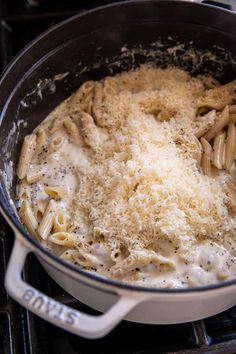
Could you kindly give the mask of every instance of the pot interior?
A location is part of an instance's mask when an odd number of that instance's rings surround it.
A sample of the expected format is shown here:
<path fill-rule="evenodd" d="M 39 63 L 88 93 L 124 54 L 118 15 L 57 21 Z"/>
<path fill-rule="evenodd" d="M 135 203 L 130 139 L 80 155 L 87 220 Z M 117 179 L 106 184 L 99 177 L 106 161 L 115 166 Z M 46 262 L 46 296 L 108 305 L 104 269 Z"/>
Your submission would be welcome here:
<path fill-rule="evenodd" d="M 1 135 L 0 153 L 2 157 L 0 161 L 1 178 L 0 195 L 0 200 L 2 207 L 21 231 L 25 233 L 24 229 L 17 219 L 16 212 L 14 205 L 16 201 L 16 177 L 15 170 L 24 136 L 32 131 L 46 116 L 50 111 L 73 92 L 86 80 L 96 80 L 109 75 L 136 67 L 143 63 L 152 62 L 161 67 L 176 66 L 189 70 L 193 75 L 208 73 L 212 75 L 223 83 L 234 80 L 236 71 L 236 15 L 232 13 L 209 6 L 185 2 L 167 1 L 133 1 L 125 3 L 120 3 L 92 11 L 82 16 L 78 15 L 56 27 L 37 39 L 14 61 L 4 75 L 0 83 Z"/>

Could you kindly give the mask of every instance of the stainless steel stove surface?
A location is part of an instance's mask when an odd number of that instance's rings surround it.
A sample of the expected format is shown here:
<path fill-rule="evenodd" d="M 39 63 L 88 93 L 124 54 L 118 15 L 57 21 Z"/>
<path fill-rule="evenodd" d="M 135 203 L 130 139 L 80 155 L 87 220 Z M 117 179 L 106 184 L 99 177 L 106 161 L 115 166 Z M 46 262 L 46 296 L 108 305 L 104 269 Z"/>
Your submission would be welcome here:
<path fill-rule="evenodd" d="M 105 338 L 97 340 L 88 340 L 75 336 L 53 326 L 30 313 L 10 299 L 4 290 L 4 275 L 13 240 L 13 233 L 4 221 L 0 217 L 0 354 L 95 354 L 123 354 L 192 353 L 236 353 L 236 306 L 222 314 L 201 321 L 187 324 L 162 326 L 158 325 L 144 325 L 124 321 Z M 0 5 L 0 66 L 1 72 L 18 51 L 37 35 L 52 25 L 78 12 L 92 7 L 111 2 L 111 1 L 49 0 L 17 0 L 13 1 L 1 0 Z M 90 309 L 64 292 L 44 271 L 34 256 L 30 255 L 25 268 L 24 276 L 29 282 L 55 299 L 88 313 L 97 314 L 94 310 Z"/>

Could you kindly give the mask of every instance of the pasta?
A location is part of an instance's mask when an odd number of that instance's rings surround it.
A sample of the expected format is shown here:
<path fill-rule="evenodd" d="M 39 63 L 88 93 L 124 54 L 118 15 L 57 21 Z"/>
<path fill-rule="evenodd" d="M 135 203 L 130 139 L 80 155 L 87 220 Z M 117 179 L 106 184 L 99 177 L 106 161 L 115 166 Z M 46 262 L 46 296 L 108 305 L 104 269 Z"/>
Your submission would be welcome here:
<path fill-rule="evenodd" d="M 46 142 L 46 138 L 47 138 L 45 129 L 41 128 L 39 128 L 36 133 L 36 141 L 37 149 L 40 149 Z"/>
<path fill-rule="evenodd" d="M 85 143 L 92 148 L 95 149 L 99 147 L 101 143 L 101 139 L 100 138 L 98 129 L 94 122 L 93 117 L 87 113 L 85 112 L 81 112 L 81 117 L 80 115 L 82 129 L 82 133 Z"/>
<path fill-rule="evenodd" d="M 221 265 L 218 269 L 217 274 L 217 276 L 220 281 L 225 280 L 229 277 L 229 272 L 227 268 L 222 266 Z"/>
<path fill-rule="evenodd" d="M 28 183 L 30 184 L 35 183 L 42 179 L 46 172 L 46 167 L 43 167 L 33 166 L 34 167 L 30 166 L 32 167 L 28 170 L 26 178 L 27 182 Z"/>
<path fill-rule="evenodd" d="M 197 162 L 199 166 L 200 166 L 202 158 L 202 150 L 203 152 L 202 146 L 200 142 L 195 136 L 194 134 L 192 137 L 196 147 L 195 147 L 194 151 L 193 156 Z"/>
<path fill-rule="evenodd" d="M 104 92 L 103 91 L 103 84 L 102 84 L 98 82 L 98 83 L 95 84 L 94 89 L 94 97 L 92 109 L 92 113 L 95 121 L 98 126 L 103 127 L 104 125 L 103 119 L 102 116 L 102 108 Z"/>
<path fill-rule="evenodd" d="M 211 176 L 211 160 L 212 148 L 208 141 L 206 139 L 202 137 L 200 141 L 201 141 L 202 147 L 203 148 L 202 163 L 201 161 L 202 165 L 203 173 L 206 175 Z"/>
<path fill-rule="evenodd" d="M 79 90 L 80 95 L 85 99 L 91 94 L 94 88 L 94 82 L 92 81 L 86 81 L 86 82 L 82 84 Z"/>
<path fill-rule="evenodd" d="M 67 118 L 63 120 L 63 125 L 65 126 L 66 130 L 70 137 L 70 138 L 74 140 L 75 143 L 79 138 L 79 133 L 78 129 L 76 125 L 71 119 L 67 117 Z"/>
<path fill-rule="evenodd" d="M 84 83 L 83 83 L 79 89 L 71 96 L 69 100 L 70 106 L 69 113 L 73 115 L 77 112 L 80 111 L 85 111 L 89 110 L 90 103 L 93 99 L 94 92 L 94 82 L 92 81 L 88 81 Z"/>
<path fill-rule="evenodd" d="M 53 230 L 55 233 L 58 232 L 62 232 L 66 231 L 67 227 L 67 220 L 66 216 L 63 212 L 62 210 L 57 210 L 53 221 Z"/>
<path fill-rule="evenodd" d="M 21 179 L 25 178 L 30 163 L 34 152 L 36 148 L 36 135 L 34 134 L 30 134 L 32 135 L 27 135 L 24 139 L 20 156 L 19 163 L 18 161 L 17 174 L 18 178 Z"/>
<path fill-rule="evenodd" d="M 18 196 L 21 201 L 26 200 L 30 201 L 31 199 L 31 197 L 29 189 L 27 188 L 27 184 L 22 182 L 18 189 Z"/>
<path fill-rule="evenodd" d="M 60 256 L 62 259 L 69 261 L 71 261 L 72 258 L 73 260 L 73 255 L 75 255 L 79 253 L 77 250 L 73 249 L 67 249 L 67 250 L 63 252 Z"/>
<path fill-rule="evenodd" d="M 45 202 L 41 200 L 36 201 L 33 205 L 33 211 L 36 218 L 38 222 L 39 223 L 40 223 L 43 217 L 46 207 L 47 206 Z"/>
<path fill-rule="evenodd" d="M 146 64 L 135 70 L 107 77 L 98 81 L 87 81 L 71 96 L 54 109 L 33 132 L 25 137 L 17 170 L 18 180 L 19 216 L 31 235 L 62 259 L 84 269 L 118 281 L 149 287 L 172 288 L 201 286 L 236 278 L 236 245 L 235 241 L 236 223 L 236 169 L 234 161 L 236 154 L 236 80 L 223 86 L 210 76 L 191 77 L 187 72 L 176 68 L 161 69 Z"/>
<path fill-rule="evenodd" d="M 42 129 L 43 127 L 46 128 L 47 126 L 47 131 L 48 131 L 50 135 L 52 135 L 60 129 L 62 125 L 63 119 L 68 115 L 67 100 L 66 100 L 63 102 L 52 111 L 48 116 L 46 120 L 42 124 Z"/>
<path fill-rule="evenodd" d="M 161 268 L 166 267 L 170 267 L 171 269 L 175 269 L 176 267 L 175 262 L 166 257 L 159 255 L 152 251 L 146 252 L 139 250 L 137 250 L 131 254 L 123 263 L 122 261 L 122 267 L 112 267 L 111 271 L 117 277 L 123 276 L 125 273 L 133 270 L 138 267 L 142 267 L 150 263 L 157 266 Z"/>
<path fill-rule="evenodd" d="M 62 259 L 73 261 L 75 264 L 80 264 L 85 267 L 91 267 L 98 262 L 95 261 L 97 261 L 96 257 L 90 254 L 88 256 L 87 252 L 85 252 L 82 250 L 76 250 L 72 249 L 74 250 L 70 250 L 64 251 L 64 252 L 61 256 Z"/>
<path fill-rule="evenodd" d="M 226 150 L 225 165 L 225 169 L 229 172 L 232 166 L 236 151 L 236 129 L 234 124 L 230 123 L 228 127 L 226 143 Z"/>
<path fill-rule="evenodd" d="M 56 136 L 58 137 L 54 137 L 50 143 L 49 147 L 49 151 L 52 152 L 53 152 L 63 147 L 63 145 L 65 141 L 64 137 L 60 136 Z"/>
<path fill-rule="evenodd" d="M 233 114 L 235 114 L 236 112 L 236 104 L 232 105 L 230 105 L 229 110 L 230 115 Z"/>
<path fill-rule="evenodd" d="M 20 211 L 20 213 L 22 220 L 29 232 L 35 236 L 36 236 L 37 233 L 38 223 L 29 204 L 29 201 L 27 200 L 23 200 L 21 204 Z"/>
<path fill-rule="evenodd" d="M 234 91 L 236 87 L 236 82 L 235 80 L 225 85 L 217 86 L 211 89 L 206 91 L 201 97 L 199 101 L 199 106 L 202 107 L 208 107 L 220 110 L 227 106 L 227 105 L 231 104 L 235 94 Z"/>
<path fill-rule="evenodd" d="M 229 118 L 231 123 L 236 124 L 236 114 L 234 113 L 232 114 L 230 114 Z"/>
<path fill-rule="evenodd" d="M 67 232 L 64 232 L 60 231 L 53 234 L 49 237 L 49 241 L 53 242 L 55 244 L 62 246 L 72 247 L 75 246 L 76 242 L 76 239 L 74 235 Z"/>
<path fill-rule="evenodd" d="M 44 189 L 47 194 L 52 198 L 57 199 L 62 199 L 66 194 L 66 190 L 64 188 L 55 186 L 46 186 Z"/>
<path fill-rule="evenodd" d="M 211 128 L 209 132 L 204 135 L 204 138 L 209 141 L 211 141 L 217 134 L 219 132 L 228 124 L 229 120 L 229 109 L 227 105 L 223 110 L 221 114 L 219 114 L 218 118 L 216 121 L 215 125 Z"/>
<path fill-rule="evenodd" d="M 214 140 L 213 149 L 213 165 L 219 169 L 223 169 L 222 168 L 225 162 L 224 154 L 224 150 L 225 136 L 226 135 L 224 131 L 218 133 Z"/>
<path fill-rule="evenodd" d="M 116 94 L 116 90 L 115 87 L 116 87 L 115 83 L 111 77 L 107 77 L 104 81 L 104 94 L 105 98 L 110 96 L 114 96 Z"/>
<path fill-rule="evenodd" d="M 52 134 L 59 130 L 61 127 L 63 123 L 63 120 L 61 119 L 54 119 L 54 121 L 53 121 L 50 129 L 50 133 Z"/>
<path fill-rule="evenodd" d="M 215 122 L 216 118 L 216 112 L 215 110 L 211 110 L 211 111 L 207 113 L 199 119 L 199 116 L 198 119 L 198 123 L 195 132 L 195 136 L 198 138 L 200 138 L 206 134 L 213 126 Z"/>
<path fill-rule="evenodd" d="M 44 213 L 41 221 L 38 228 L 38 233 L 43 240 L 47 239 L 53 226 L 54 217 L 56 210 L 56 204 L 54 200 L 52 198 L 49 202 L 47 207 Z"/>

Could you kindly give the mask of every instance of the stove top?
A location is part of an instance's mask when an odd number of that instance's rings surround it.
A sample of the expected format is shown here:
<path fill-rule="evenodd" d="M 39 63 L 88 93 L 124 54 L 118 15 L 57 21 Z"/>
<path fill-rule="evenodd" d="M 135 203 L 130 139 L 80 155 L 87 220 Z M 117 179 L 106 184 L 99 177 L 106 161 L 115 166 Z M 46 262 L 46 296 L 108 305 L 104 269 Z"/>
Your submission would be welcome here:
<path fill-rule="evenodd" d="M 124 321 L 120 324 L 106 337 L 98 340 L 87 340 L 68 333 L 48 323 L 27 311 L 9 298 L 4 289 L 4 275 L 14 237 L 12 232 L 4 220 L 0 218 L 0 348 L 0 354 L 95 354 L 121 354 L 196 353 L 236 353 L 236 307 L 221 314 L 202 321 L 178 325 L 144 325 Z M 96 6 L 112 2 L 113 1 L 59 0 L 0 0 L 0 70 L 2 71 L 13 57 L 31 40 L 40 33 L 54 24 L 74 14 Z M 25 268 L 24 275 L 27 281 L 55 299 L 85 312 L 95 314 L 96 312 L 73 298 L 57 285 L 46 273 L 33 255 L 30 255 Z"/>

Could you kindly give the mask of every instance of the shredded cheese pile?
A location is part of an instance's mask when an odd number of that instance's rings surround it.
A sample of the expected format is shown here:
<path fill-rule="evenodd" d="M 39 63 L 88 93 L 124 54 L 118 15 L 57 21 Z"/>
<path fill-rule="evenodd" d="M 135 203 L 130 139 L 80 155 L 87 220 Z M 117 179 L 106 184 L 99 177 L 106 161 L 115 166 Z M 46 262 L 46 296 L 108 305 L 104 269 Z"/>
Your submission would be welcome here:
<path fill-rule="evenodd" d="M 213 239 L 221 243 L 226 234 L 235 232 L 235 216 L 230 216 L 226 204 L 227 196 L 223 191 L 220 180 L 203 175 L 195 158 L 198 148 L 195 142 L 194 129 L 199 123 L 196 119 L 196 112 L 198 105 L 198 98 L 204 93 L 204 86 L 200 79 L 192 78 L 186 73 L 177 69 L 158 70 L 152 68 L 144 67 L 132 73 L 122 73 L 119 78 L 124 85 L 119 95 L 104 103 L 104 124 L 109 132 L 109 138 L 84 176 L 80 176 L 80 186 L 76 200 L 79 213 L 83 212 L 89 219 L 89 234 L 101 235 L 119 267 L 123 267 L 123 255 L 121 264 L 117 255 L 124 253 L 129 254 L 138 249 L 158 249 L 158 241 L 167 239 L 174 243 L 185 257 L 192 246 L 203 239 Z M 154 108 L 158 99 L 164 97 L 165 108 L 173 111 L 172 119 L 163 122 L 156 119 Z M 135 81 L 139 81 L 135 90 Z"/>

